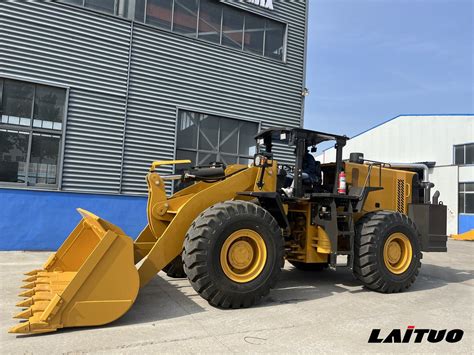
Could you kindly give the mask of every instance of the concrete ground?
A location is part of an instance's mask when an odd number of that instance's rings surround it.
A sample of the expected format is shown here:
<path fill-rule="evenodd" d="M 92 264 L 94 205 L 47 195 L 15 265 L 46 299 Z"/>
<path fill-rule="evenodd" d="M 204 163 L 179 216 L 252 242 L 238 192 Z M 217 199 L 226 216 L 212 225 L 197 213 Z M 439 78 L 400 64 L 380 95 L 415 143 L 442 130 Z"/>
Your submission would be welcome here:
<path fill-rule="evenodd" d="M 349 270 L 341 269 L 314 273 L 298 271 L 287 265 L 277 286 L 261 305 L 250 309 L 234 310 L 222 310 L 211 307 L 197 295 L 186 280 L 169 279 L 162 273 L 140 292 L 138 299 L 132 309 L 118 321 L 103 327 L 75 329 L 71 328 L 44 335 L 22 336 L 7 333 L 8 328 L 17 322 L 10 317 L 18 311 L 15 307 L 23 272 L 36 268 L 46 260 L 48 253 L 28 252 L 0 252 L 0 280 L 1 284 L 0 303 L 0 350 L 1 354 L 16 353 L 115 353 L 239 353 L 243 352 L 314 353 L 408 352 L 473 353 L 474 270 L 474 242 L 449 240 L 448 253 L 425 253 L 419 279 L 408 292 L 388 295 L 367 291 L 355 281 Z M 460 343 L 382 344 L 367 344 L 372 328 L 380 328 L 385 336 L 393 328 L 405 329 L 409 324 L 421 328 L 446 329 L 458 328 L 464 330 L 464 336 Z"/>

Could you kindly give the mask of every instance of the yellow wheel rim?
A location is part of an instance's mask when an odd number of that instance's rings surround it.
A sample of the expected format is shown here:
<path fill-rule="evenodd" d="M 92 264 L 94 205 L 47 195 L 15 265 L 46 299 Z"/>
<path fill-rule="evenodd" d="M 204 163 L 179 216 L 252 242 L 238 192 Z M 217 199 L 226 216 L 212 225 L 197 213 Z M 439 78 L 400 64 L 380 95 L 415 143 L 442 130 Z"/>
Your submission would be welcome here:
<path fill-rule="evenodd" d="M 233 233 L 227 238 L 222 247 L 220 255 L 220 260 L 222 268 L 226 276 L 234 282 L 243 283 L 250 282 L 260 275 L 265 265 L 267 257 L 267 251 L 265 243 L 262 237 L 255 231 L 248 229 L 242 229 Z"/>
<path fill-rule="evenodd" d="M 384 245 L 383 255 L 384 257 L 384 263 L 388 270 L 394 274 L 401 274 L 406 271 L 409 267 L 411 262 L 413 253 L 412 246 L 410 241 L 406 235 L 402 233 L 394 233 L 387 239 Z"/>

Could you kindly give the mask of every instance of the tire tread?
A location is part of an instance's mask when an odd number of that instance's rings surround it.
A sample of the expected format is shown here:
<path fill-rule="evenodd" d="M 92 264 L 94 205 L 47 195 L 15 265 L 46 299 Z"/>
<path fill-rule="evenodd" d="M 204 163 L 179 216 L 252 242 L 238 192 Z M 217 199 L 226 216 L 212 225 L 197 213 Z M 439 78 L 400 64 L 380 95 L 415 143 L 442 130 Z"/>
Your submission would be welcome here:
<path fill-rule="evenodd" d="M 206 262 L 197 262 L 196 260 L 205 260 L 208 251 L 206 247 L 215 236 L 216 227 L 238 215 L 247 214 L 256 215 L 262 220 L 262 224 L 267 225 L 274 236 L 275 234 L 278 253 L 277 258 L 281 260 L 279 270 L 283 267 L 284 261 L 283 254 L 284 250 L 283 245 L 283 239 L 280 228 L 273 216 L 262 208 L 252 203 L 243 201 L 228 201 L 216 204 L 210 207 L 198 216 L 190 228 L 185 238 L 183 255 L 184 269 L 188 277 L 193 288 L 205 299 L 212 305 L 221 308 L 234 308 L 249 307 L 253 305 L 269 293 L 270 289 L 274 287 L 278 279 L 279 272 L 272 272 L 271 277 L 263 288 L 256 294 L 242 295 L 239 297 L 223 292 L 211 279 L 208 272 Z"/>
<path fill-rule="evenodd" d="M 419 234 L 414 223 L 405 215 L 398 212 L 386 211 L 377 211 L 368 213 L 359 220 L 356 225 L 356 235 L 354 249 L 354 266 L 353 271 L 356 278 L 362 282 L 365 287 L 378 292 L 387 293 L 394 293 L 403 291 L 409 288 L 414 282 L 418 274 L 421 263 L 421 253 L 419 250 Z M 411 241 L 418 244 L 414 246 L 415 260 L 416 264 L 414 270 L 406 281 L 401 283 L 397 283 L 393 282 L 384 276 L 381 270 L 380 259 L 377 255 L 377 251 L 380 245 L 384 229 L 388 226 L 403 225 L 414 231 L 416 241 Z"/>

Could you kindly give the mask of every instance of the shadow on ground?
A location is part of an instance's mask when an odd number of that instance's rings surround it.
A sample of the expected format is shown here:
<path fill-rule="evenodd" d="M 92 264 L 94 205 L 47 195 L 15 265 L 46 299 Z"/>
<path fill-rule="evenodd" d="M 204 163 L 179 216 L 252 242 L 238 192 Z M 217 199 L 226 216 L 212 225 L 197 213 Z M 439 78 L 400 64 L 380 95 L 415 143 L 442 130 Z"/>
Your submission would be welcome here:
<path fill-rule="evenodd" d="M 265 307 L 280 304 L 296 303 L 325 298 L 341 293 L 356 293 L 373 292 L 362 287 L 360 283 L 353 275 L 349 269 L 341 268 L 335 271 L 327 270 L 318 272 L 310 271 L 302 271 L 292 268 L 282 270 L 281 278 L 277 285 L 258 307 Z M 150 284 L 141 291 L 135 304 L 129 312 L 113 325 L 118 326 L 147 322 L 151 322 L 180 317 L 190 314 L 207 311 L 193 300 L 198 297 L 186 279 L 173 280 L 156 277 Z M 461 283 L 474 279 L 474 273 L 469 270 L 464 270 L 428 264 L 423 264 L 418 278 L 414 285 L 407 292 L 415 292 L 443 287 L 450 283 Z"/>
<path fill-rule="evenodd" d="M 163 279 L 161 274 L 151 281 L 147 286 L 140 290 L 137 300 L 130 310 L 121 318 L 117 321 L 113 323 L 113 326 L 121 326 L 131 324 L 144 323 L 164 320 L 172 318 L 176 318 L 205 311 L 205 310 L 192 299 L 197 296 L 192 288 L 187 279 Z"/>
<path fill-rule="evenodd" d="M 359 281 L 355 278 L 350 270 L 346 268 L 340 268 L 336 271 L 328 270 L 320 272 L 302 271 L 293 268 L 284 270 L 280 281 L 277 286 L 273 291 L 267 302 L 274 303 L 294 303 L 326 297 L 342 292 L 356 293 L 373 292 L 363 287 Z M 474 272 L 471 270 L 462 270 L 454 268 L 429 264 L 422 264 L 419 275 L 417 279 L 410 289 L 404 292 L 415 292 L 443 287 L 452 283 L 463 283 L 474 279 Z M 294 297 L 295 293 L 301 295 L 301 297 Z"/>
<path fill-rule="evenodd" d="M 411 289 L 413 291 L 422 291 L 445 286 L 448 284 L 469 282 L 474 279 L 474 272 L 471 270 L 465 270 L 453 268 L 446 266 L 442 266 L 430 264 L 422 264 L 419 275 L 417 280 Z"/>

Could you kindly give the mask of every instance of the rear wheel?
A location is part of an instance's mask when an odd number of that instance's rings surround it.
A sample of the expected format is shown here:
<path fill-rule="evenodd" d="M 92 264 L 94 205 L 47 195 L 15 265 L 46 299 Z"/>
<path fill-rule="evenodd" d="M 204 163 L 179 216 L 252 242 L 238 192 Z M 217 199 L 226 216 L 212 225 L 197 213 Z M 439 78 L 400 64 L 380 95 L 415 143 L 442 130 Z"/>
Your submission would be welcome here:
<path fill-rule="evenodd" d="M 254 204 L 243 201 L 229 201 L 212 206 L 204 211 L 192 224 L 185 238 L 183 257 L 185 271 L 193 288 L 212 305 L 224 308 L 236 308 L 252 306 L 268 293 L 275 284 L 283 266 L 283 239 L 279 226 L 273 217 L 264 209 Z"/>
<path fill-rule="evenodd" d="M 354 253 L 354 275 L 368 288 L 379 292 L 388 293 L 400 292 L 410 287 L 417 277 L 421 263 L 422 254 L 420 250 L 419 234 L 413 222 L 405 215 L 397 212 L 383 211 L 366 214 L 357 224 Z"/>

